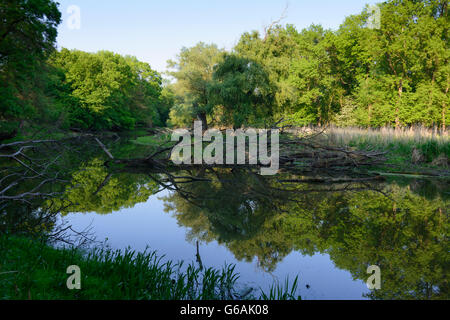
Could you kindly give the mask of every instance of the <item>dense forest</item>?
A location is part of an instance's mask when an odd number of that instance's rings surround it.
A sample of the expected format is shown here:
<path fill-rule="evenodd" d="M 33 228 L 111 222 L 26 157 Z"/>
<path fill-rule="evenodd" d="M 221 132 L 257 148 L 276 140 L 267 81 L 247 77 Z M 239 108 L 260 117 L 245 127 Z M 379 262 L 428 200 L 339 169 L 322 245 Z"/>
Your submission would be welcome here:
<path fill-rule="evenodd" d="M 445 130 L 449 123 L 448 116 L 450 73 L 448 38 L 449 21 L 446 0 L 390 0 L 379 4 L 381 15 L 380 28 L 369 28 L 371 13 L 368 7 L 359 14 L 347 17 L 337 30 L 326 30 L 318 24 L 299 31 L 292 25 L 273 24 L 260 33 L 256 31 L 243 33 L 233 50 L 226 51 L 213 44 L 199 43 L 191 48 L 183 48 L 174 61 L 168 61 L 168 82 L 147 63 L 139 61 L 134 57 L 121 55 L 105 51 L 94 53 L 63 49 L 59 51 L 55 49 L 57 26 L 62 22 L 58 4 L 51 0 L 0 0 L 0 13 L 2 20 L 0 27 L 0 128 L 2 139 L 14 137 L 23 127 L 33 123 L 48 124 L 64 130 L 90 131 L 109 130 L 131 130 L 137 127 L 170 126 L 190 126 L 195 118 L 202 120 L 205 126 L 261 127 L 268 126 L 282 119 L 293 125 L 326 125 L 372 127 L 390 126 L 401 127 L 416 125 L 434 126 Z"/>

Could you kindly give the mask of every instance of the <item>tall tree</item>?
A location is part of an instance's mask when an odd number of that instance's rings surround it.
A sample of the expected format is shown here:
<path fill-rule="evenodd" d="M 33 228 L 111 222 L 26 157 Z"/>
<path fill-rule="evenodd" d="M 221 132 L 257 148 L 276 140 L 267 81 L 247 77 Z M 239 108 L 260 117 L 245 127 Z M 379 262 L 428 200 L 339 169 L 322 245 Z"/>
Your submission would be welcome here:
<path fill-rule="evenodd" d="M 0 121 L 7 121 L 22 120 L 32 115 L 34 110 L 32 99 L 36 88 L 34 84 L 35 76 L 41 72 L 43 62 L 49 53 L 53 51 L 57 33 L 56 27 L 61 21 L 61 16 L 56 2 L 49 0 L 0 0 L 0 7 Z"/>
<path fill-rule="evenodd" d="M 212 111 L 213 107 L 208 98 L 207 87 L 212 78 L 214 70 L 214 66 L 222 60 L 222 55 L 223 51 L 213 44 L 206 44 L 202 42 L 191 48 L 183 48 L 175 61 L 171 60 L 168 61 L 168 67 L 173 70 L 168 73 L 177 80 L 173 87 L 173 89 L 179 100 L 178 108 L 188 109 L 192 110 L 184 113 L 191 113 L 202 121 L 204 130 L 208 128 L 207 117 Z"/>
<path fill-rule="evenodd" d="M 215 67 L 213 79 L 214 80 L 208 88 L 208 93 L 210 100 L 214 105 L 223 107 L 221 122 L 227 125 L 233 125 L 234 128 L 239 128 L 245 125 L 262 125 L 261 121 L 269 121 L 272 117 L 272 110 L 273 98 L 269 78 L 263 67 L 251 60 L 233 54 L 225 55 L 224 61 L 219 64 Z"/>
<path fill-rule="evenodd" d="M 72 96 L 76 98 L 78 102 L 69 112 L 73 124 L 84 129 L 132 129 L 138 124 L 151 125 L 158 117 L 157 106 L 161 92 L 161 76 L 147 64 L 139 61 L 133 57 L 126 57 L 106 51 L 101 51 L 97 53 L 88 53 L 80 51 L 63 49 L 54 56 L 52 63 L 63 70 L 65 77 L 65 82 L 70 85 Z"/>
<path fill-rule="evenodd" d="M 297 58 L 293 60 L 290 71 L 289 81 L 296 90 L 298 97 L 295 110 L 291 118 L 297 124 L 304 125 L 310 123 L 326 124 L 330 122 L 334 113 L 339 112 L 339 104 L 341 92 L 337 83 L 336 75 L 332 73 L 330 57 L 327 50 L 328 45 L 327 38 L 331 35 L 329 31 L 325 31 L 322 27 L 313 25 L 309 28 L 304 30 L 299 34 L 298 41 L 299 50 Z"/>

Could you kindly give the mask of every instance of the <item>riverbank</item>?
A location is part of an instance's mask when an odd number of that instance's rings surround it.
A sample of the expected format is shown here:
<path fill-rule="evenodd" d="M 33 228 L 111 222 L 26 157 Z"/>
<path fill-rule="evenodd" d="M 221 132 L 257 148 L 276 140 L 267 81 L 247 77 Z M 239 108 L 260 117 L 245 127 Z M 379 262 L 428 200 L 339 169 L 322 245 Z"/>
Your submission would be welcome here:
<path fill-rule="evenodd" d="M 385 159 L 384 163 L 371 169 L 375 172 L 390 174 L 400 174 L 441 177 L 444 176 L 450 177 L 450 137 L 446 134 L 440 134 L 431 129 L 416 127 L 418 128 L 398 129 L 389 128 L 371 129 L 349 128 L 332 128 L 325 130 L 323 134 L 318 139 L 321 143 L 363 151 L 375 151 L 384 152 Z"/>
<path fill-rule="evenodd" d="M 422 128 L 413 128 L 396 130 L 392 128 L 369 129 L 353 128 L 314 128 L 306 127 L 292 130 L 286 130 L 282 135 L 280 141 L 288 141 L 296 137 L 305 138 L 314 145 L 365 153 L 375 153 L 383 155 L 383 161 L 375 166 L 368 167 L 370 172 L 381 174 L 388 174 L 411 175 L 441 177 L 450 177 L 450 139 L 448 135 L 440 135 L 430 129 Z M 170 136 L 165 133 L 139 136 L 131 142 L 140 145 L 155 147 L 170 142 Z M 298 146 L 296 151 L 304 151 L 302 146 Z M 361 168 L 355 168 L 357 172 Z"/>
<path fill-rule="evenodd" d="M 200 268 L 193 265 L 185 265 L 181 262 L 163 261 L 163 257 L 152 251 L 147 251 L 140 253 L 131 250 L 119 251 L 99 248 L 85 253 L 78 249 L 57 249 L 44 242 L 25 237 L 1 235 L 0 240 L 0 299 L 15 300 L 48 300 L 138 300 L 142 299 L 151 300 L 197 300 L 263 299 L 295 299 L 296 280 L 292 285 L 290 290 L 275 288 L 267 294 L 262 292 L 257 297 L 250 295 L 243 297 L 235 289 L 239 276 L 232 265 L 226 266 L 220 270 L 212 268 Z M 81 275 L 81 290 L 68 290 L 66 282 L 70 275 L 66 273 L 67 268 L 73 265 L 79 266 Z"/>
<path fill-rule="evenodd" d="M 295 136 L 305 136 L 313 142 L 322 146 L 344 148 L 352 151 L 367 152 L 378 152 L 384 154 L 384 162 L 369 168 L 371 172 L 381 174 L 391 174 L 442 177 L 450 177 L 450 138 L 448 134 L 442 135 L 430 129 L 419 127 L 398 130 L 386 127 L 377 129 L 347 128 L 331 128 L 305 127 L 287 131 L 284 139 L 289 139 L 289 132 L 296 132 Z M 170 142 L 170 129 L 164 128 L 140 128 L 132 131 L 115 132 L 111 131 L 92 132 L 91 134 L 100 137 L 107 144 L 108 140 L 117 141 L 119 137 L 129 140 L 135 144 L 155 148 L 166 143 Z M 22 129 L 21 134 L 14 138 L 3 142 L 50 139 L 55 140 L 60 140 L 77 137 L 87 134 L 82 132 L 58 130 L 50 126 L 41 126 L 29 124 Z"/>

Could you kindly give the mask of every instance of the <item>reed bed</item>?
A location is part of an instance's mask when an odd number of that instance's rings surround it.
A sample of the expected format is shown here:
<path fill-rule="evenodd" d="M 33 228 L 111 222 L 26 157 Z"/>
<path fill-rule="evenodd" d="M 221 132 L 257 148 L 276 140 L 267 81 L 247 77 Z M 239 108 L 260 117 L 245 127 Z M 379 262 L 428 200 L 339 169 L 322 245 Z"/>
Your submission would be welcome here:
<path fill-rule="evenodd" d="M 450 141 L 449 136 L 446 131 L 443 135 L 439 130 L 422 127 L 414 127 L 397 129 L 389 127 L 384 127 L 377 129 L 372 129 L 352 128 L 354 127 L 346 128 L 331 127 L 324 130 L 324 134 L 329 137 L 330 141 L 345 145 L 354 143 L 358 141 L 375 145 L 386 146 L 392 143 L 403 143 L 422 144 L 431 142 L 435 142 L 438 144 L 448 144 Z"/>
<path fill-rule="evenodd" d="M 331 126 L 329 127 L 308 127 L 291 129 L 287 132 L 302 136 L 313 136 L 313 140 L 318 143 L 330 146 L 347 147 L 358 150 L 369 151 L 383 151 L 387 153 L 388 163 L 408 165 L 410 164 L 443 167 L 447 168 L 449 164 L 450 154 L 450 138 L 447 132 L 442 132 L 437 129 L 433 129 L 422 127 L 414 127 L 397 129 L 388 127 L 376 128 L 361 128 L 349 127 L 343 128 Z"/>

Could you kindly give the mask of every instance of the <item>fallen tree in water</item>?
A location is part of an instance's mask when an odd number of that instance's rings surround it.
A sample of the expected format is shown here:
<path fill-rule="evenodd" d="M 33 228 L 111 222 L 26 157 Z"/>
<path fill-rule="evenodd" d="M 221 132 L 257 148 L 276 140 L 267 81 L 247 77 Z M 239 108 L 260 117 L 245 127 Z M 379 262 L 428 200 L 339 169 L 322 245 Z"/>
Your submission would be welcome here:
<path fill-rule="evenodd" d="M 341 148 L 312 142 L 312 138 L 321 133 L 314 133 L 300 138 L 289 135 L 283 135 L 281 141 L 277 142 L 277 160 L 281 170 L 293 169 L 308 172 L 324 169 L 326 170 L 351 171 L 358 168 L 382 164 L 385 160 L 385 152 L 353 150 L 349 148 Z M 202 156 L 207 149 L 220 148 L 221 157 L 213 163 L 206 163 L 202 159 L 200 164 L 196 158 L 195 151 L 191 152 L 199 142 L 189 140 L 189 142 L 182 147 L 188 150 L 189 154 L 188 158 L 183 159 L 183 163 L 174 161 L 172 153 L 175 147 L 182 145 L 177 142 L 167 141 L 155 147 L 155 151 L 145 157 L 124 159 L 115 158 L 100 140 L 95 138 L 98 144 L 109 159 L 107 163 L 123 164 L 132 167 L 142 167 L 140 166 L 163 168 L 185 168 L 194 166 L 219 167 L 256 167 L 260 168 L 268 165 L 255 157 L 257 147 L 252 151 L 250 146 L 239 147 L 233 142 L 232 148 L 228 145 L 228 140 L 224 139 L 217 146 L 217 141 L 207 144 L 200 142 Z M 223 151 L 232 153 L 232 159 L 231 163 Z M 240 154 L 241 160 L 244 153 L 245 163 L 236 160 Z M 272 156 L 274 155 L 274 150 L 270 149 Z M 270 136 L 267 142 L 271 143 Z"/>
<path fill-rule="evenodd" d="M 235 144 L 232 151 L 236 156 L 238 152 L 244 152 L 246 161 L 242 164 L 176 164 L 171 159 L 172 150 L 179 142 L 166 139 L 157 145 L 144 156 L 133 158 L 120 158 L 111 151 L 117 143 L 117 139 L 107 139 L 92 135 L 81 135 L 76 138 L 61 140 L 39 140 L 14 142 L 0 145 L 0 209 L 5 202 L 15 201 L 28 205 L 33 198 L 43 198 L 48 199 L 56 197 L 64 191 L 53 187 L 61 183 L 65 183 L 71 177 L 67 174 L 72 171 L 72 165 L 67 158 L 81 157 L 89 149 L 95 150 L 96 155 L 100 152 L 105 154 L 104 164 L 108 167 L 119 167 L 126 172 L 151 172 L 164 174 L 169 177 L 173 177 L 172 173 L 182 170 L 190 170 L 198 168 L 229 168 L 233 170 L 243 168 L 254 172 L 268 164 L 259 162 L 249 163 L 250 155 L 248 149 L 240 150 Z M 317 144 L 310 140 L 315 133 L 299 138 L 289 135 L 283 135 L 279 142 L 279 171 L 290 172 L 296 175 L 309 174 L 308 178 L 288 181 L 292 183 L 334 183 L 367 181 L 380 179 L 379 174 L 362 174 L 359 168 L 382 163 L 384 154 L 379 152 L 368 152 L 356 151 L 346 148 L 339 148 Z M 185 177 L 184 181 L 198 181 L 204 179 L 193 174 Z M 94 192 L 99 192 L 108 182 L 109 174 Z M 337 172 L 338 179 L 327 176 L 327 172 Z M 194 148 L 195 142 L 189 141 L 189 148 Z M 64 165 L 60 164 L 63 153 L 65 158 Z M 202 145 L 202 152 L 209 146 Z M 196 160 L 191 157 L 192 163 Z"/>

